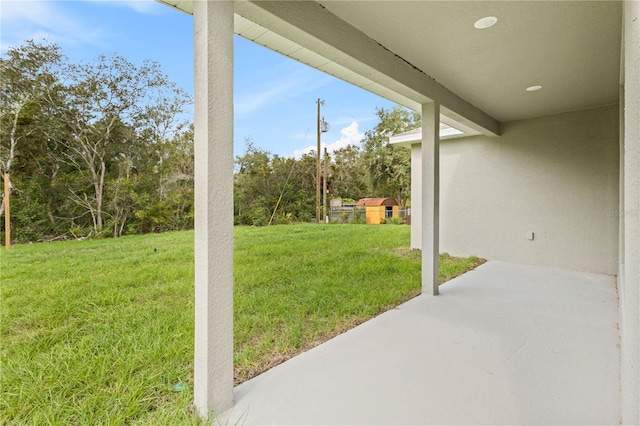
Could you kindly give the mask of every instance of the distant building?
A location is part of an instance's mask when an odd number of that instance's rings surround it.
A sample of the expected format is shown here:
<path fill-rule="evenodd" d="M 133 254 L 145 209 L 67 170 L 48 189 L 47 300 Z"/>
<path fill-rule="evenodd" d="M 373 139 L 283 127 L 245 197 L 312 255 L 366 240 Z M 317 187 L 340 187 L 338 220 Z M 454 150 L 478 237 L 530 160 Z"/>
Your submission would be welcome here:
<path fill-rule="evenodd" d="M 340 198 L 332 198 L 330 201 L 330 207 L 342 207 L 342 199 Z"/>
<path fill-rule="evenodd" d="M 364 198 L 359 200 L 356 204 L 357 207 L 364 207 L 366 214 L 366 224 L 380 224 L 385 218 L 399 217 L 399 204 L 394 198 Z"/>
<path fill-rule="evenodd" d="M 354 207 L 356 206 L 356 202 L 351 199 L 334 198 L 330 200 L 330 207 Z"/>

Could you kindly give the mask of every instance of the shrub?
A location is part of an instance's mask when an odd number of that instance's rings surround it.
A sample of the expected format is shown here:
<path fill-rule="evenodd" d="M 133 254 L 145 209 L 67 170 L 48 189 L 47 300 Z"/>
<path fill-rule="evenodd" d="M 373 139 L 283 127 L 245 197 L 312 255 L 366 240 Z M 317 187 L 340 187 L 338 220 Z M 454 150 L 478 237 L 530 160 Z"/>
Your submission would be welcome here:
<path fill-rule="evenodd" d="M 362 214 L 362 212 L 356 209 L 354 212 L 352 222 L 350 223 L 355 224 L 365 224 L 366 222 L 366 216 Z"/>
<path fill-rule="evenodd" d="M 340 216 L 341 222 L 345 224 L 349 222 L 350 213 L 345 211 L 345 212 L 340 213 Z"/>
<path fill-rule="evenodd" d="M 399 217 L 393 217 L 389 218 L 385 218 L 381 219 L 381 224 L 388 224 L 397 225 L 406 224 L 406 222 L 403 218 Z"/>

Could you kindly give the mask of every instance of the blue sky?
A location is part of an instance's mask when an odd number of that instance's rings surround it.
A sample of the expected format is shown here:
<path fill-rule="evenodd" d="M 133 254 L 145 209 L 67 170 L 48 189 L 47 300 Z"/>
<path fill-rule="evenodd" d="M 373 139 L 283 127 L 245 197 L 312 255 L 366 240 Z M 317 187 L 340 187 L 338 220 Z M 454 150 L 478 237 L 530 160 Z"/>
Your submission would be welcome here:
<path fill-rule="evenodd" d="M 322 136 L 323 143 L 331 149 L 359 142 L 364 132 L 376 125 L 375 107 L 391 108 L 394 103 L 235 36 L 235 134 L 234 147 L 236 156 L 244 152 L 246 138 L 251 138 L 258 147 L 282 156 L 296 156 L 316 146 L 316 99 L 321 97 L 326 103 L 321 112 L 332 128 Z M 74 61 L 90 61 L 100 54 L 117 53 L 138 64 L 144 59 L 151 59 L 160 63 L 164 72 L 182 88 L 193 94 L 193 18 L 156 2 L 144 0 L 122 1 L 10 1 L 2 0 L 0 4 L 0 39 L 2 52 L 28 39 L 40 40 L 44 38 L 60 45 L 67 56 Z"/>

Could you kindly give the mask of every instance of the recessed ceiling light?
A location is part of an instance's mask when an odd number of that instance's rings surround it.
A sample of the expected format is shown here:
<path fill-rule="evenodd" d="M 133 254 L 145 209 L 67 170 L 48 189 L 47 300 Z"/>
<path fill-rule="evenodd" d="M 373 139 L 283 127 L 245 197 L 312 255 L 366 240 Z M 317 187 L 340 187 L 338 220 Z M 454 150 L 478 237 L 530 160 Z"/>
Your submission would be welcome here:
<path fill-rule="evenodd" d="M 489 28 L 494 25 L 497 21 L 497 17 L 491 16 L 486 17 L 482 18 L 475 22 L 474 27 L 477 29 L 484 29 Z"/>
<path fill-rule="evenodd" d="M 539 85 L 535 85 L 526 88 L 526 91 L 532 92 L 537 91 L 543 88 Z"/>

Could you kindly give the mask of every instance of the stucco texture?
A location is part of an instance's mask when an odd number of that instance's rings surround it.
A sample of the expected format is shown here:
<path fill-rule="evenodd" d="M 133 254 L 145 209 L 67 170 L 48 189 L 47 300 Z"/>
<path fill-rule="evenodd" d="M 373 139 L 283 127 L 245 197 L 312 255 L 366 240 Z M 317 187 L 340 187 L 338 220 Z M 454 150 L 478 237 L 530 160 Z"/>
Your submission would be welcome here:
<path fill-rule="evenodd" d="M 640 201 L 640 23 L 640 2 L 630 1 L 624 3 L 624 35 L 622 55 L 623 70 L 621 82 L 623 87 L 621 99 L 624 113 L 621 122 L 623 136 L 621 140 L 623 156 L 622 173 L 621 177 L 622 189 L 620 209 L 621 213 L 621 222 L 620 271 L 618 283 L 620 307 L 621 365 L 622 424 L 640 425 Z"/>
<path fill-rule="evenodd" d="M 440 145 L 441 162 L 440 251 L 456 255 L 475 255 L 491 259 L 527 264 L 567 268 L 572 270 L 617 275 L 618 239 L 619 127 L 617 106 L 605 107 L 504 123 L 502 137 L 475 136 L 444 141 Z M 533 241 L 528 238 L 533 231 Z"/>

